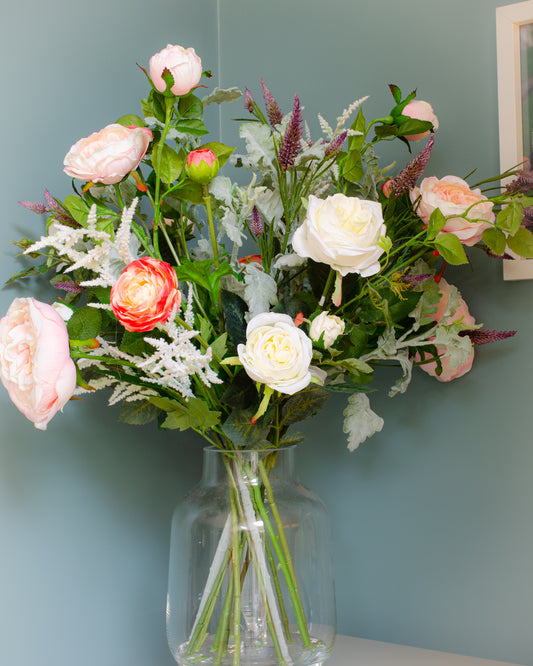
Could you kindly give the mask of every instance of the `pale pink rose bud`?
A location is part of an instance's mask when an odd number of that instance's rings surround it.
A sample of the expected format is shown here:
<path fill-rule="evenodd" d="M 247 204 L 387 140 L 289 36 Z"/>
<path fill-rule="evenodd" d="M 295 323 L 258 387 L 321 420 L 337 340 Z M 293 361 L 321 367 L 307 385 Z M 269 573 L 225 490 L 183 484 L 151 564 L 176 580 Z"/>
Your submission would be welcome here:
<path fill-rule="evenodd" d="M 117 183 L 129 173 L 135 170 L 144 156 L 152 138 L 152 132 L 149 128 L 126 127 L 119 124 L 110 124 L 101 130 L 92 134 L 88 137 L 81 139 L 71 147 L 64 159 L 64 171 L 70 176 L 79 180 L 87 182 L 91 181 L 108 185 Z"/>
<path fill-rule="evenodd" d="M 415 99 L 408 103 L 404 108 L 402 112 L 403 115 L 419 120 L 432 122 L 434 131 L 438 129 L 439 125 L 438 119 L 433 110 L 432 106 L 427 102 Z M 422 133 L 405 136 L 405 139 L 415 142 L 427 137 L 430 133 L 430 130 Z"/>
<path fill-rule="evenodd" d="M 31 298 L 15 298 L 7 313 L 0 321 L 0 378 L 14 404 L 38 429 L 45 430 L 48 423 L 55 414 L 71 397 L 76 386 L 76 368 L 70 356 L 69 338 L 66 325 L 60 314 L 51 306 Z"/>
<path fill-rule="evenodd" d="M 166 84 L 162 76 L 165 69 L 169 71 L 173 77 L 174 83 L 171 88 L 171 92 L 177 96 L 187 95 L 199 82 L 202 74 L 202 67 L 201 60 L 195 52 L 194 48 L 185 48 L 181 46 L 168 44 L 166 48 L 152 56 L 149 63 L 150 76 L 153 84 L 158 91 L 163 92 L 166 90 Z"/>
<path fill-rule="evenodd" d="M 210 149 L 199 149 L 190 152 L 187 157 L 186 164 L 186 171 L 188 176 L 194 181 L 201 184 L 208 184 L 217 174 L 220 167 L 218 159 L 215 153 Z"/>

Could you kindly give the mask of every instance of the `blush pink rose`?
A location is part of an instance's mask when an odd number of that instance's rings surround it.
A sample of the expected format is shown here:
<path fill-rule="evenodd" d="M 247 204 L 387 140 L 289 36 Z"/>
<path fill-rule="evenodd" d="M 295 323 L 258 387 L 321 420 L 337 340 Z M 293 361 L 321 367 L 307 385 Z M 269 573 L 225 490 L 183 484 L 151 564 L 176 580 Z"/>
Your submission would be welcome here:
<path fill-rule="evenodd" d="M 401 115 L 407 116 L 414 119 L 432 122 L 434 130 L 437 130 L 439 126 L 439 121 L 433 110 L 432 106 L 427 102 L 415 99 L 408 103 L 404 108 Z M 406 139 L 413 142 L 416 142 L 429 136 L 430 132 L 428 129 L 426 132 L 405 136 Z"/>
<path fill-rule="evenodd" d="M 173 268 L 167 263 L 151 257 L 144 257 L 129 264 L 120 275 L 117 281 L 112 287 L 110 300 L 112 309 L 117 318 L 127 331 L 134 332 L 144 332 L 153 330 L 158 323 L 167 321 L 175 308 L 179 307 L 181 300 L 176 274 Z"/>
<path fill-rule="evenodd" d="M 64 172 L 79 180 L 87 182 L 91 181 L 108 185 L 117 183 L 129 173 L 135 170 L 144 156 L 152 138 L 152 132 L 149 128 L 125 127 L 119 124 L 110 124 L 101 130 L 75 143 L 64 158 Z"/>
<path fill-rule="evenodd" d="M 423 179 L 421 185 L 412 189 L 410 195 L 412 203 L 417 205 L 416 212 L 427 225 L 431 214 L 437 208 L 448 218 L 445 225 L 440 233 L 453 233 L 465 246 L 472 246 L 481 240 L 483 232 L 492 226 L 495 219 L 493 211 L 493 203 L 484 196 L 479 188 L 472 190 L 464 180 L 458 177 L 449 175 L 440 179 L 433 177 Z M 465 213 L 467 217 L 459 217 Z"/>
<path fill-rule="evenodd" d="M 6 314 L 0 321 L 0 378 L 14 404 L 38 429 L 45 430 L 48 423 L 58 410 L 62 409 L 65 404 L 71 397 L 76 386 L 76 368 L 70 356 L 69 339 L 65 322 L 57 311 L 51 306 L 31 298 L 15 298 Z"/>
<path fill-rule="evenodd" d="M 441 382 L 448 382 L 464 375 L 471 369 L 474 359 L 474 346 L 468 359 L 462 364 L 455 367 L 451 366 L 449 356 L 445 356 L 446 352 L 446 347 L 437 347 L 437 351 L 440 356 L 442 371 L 441 375 L 436 374 L 437 362 L 429 362 L 419 366 L 423 370 Z M 436 313 L 429 316 L 436 322 L 440 322 L 442 320 L 447 308 L 450 291 L 450 285 L 443 278 L 439 284 L 441 296 Z M 460 320 L 467 326 L 474 328 L 476 323 L 474 318 L 469 312 L 468 307 L 461 297 L 460 303 L 454 314 L 446 319 L 446 323 L 450 324 Z M 419 361 L 425 358 L 417 354 L 414 360 Z M 428 352 L 427 357 L 431 356 Z"/>
<path fill-rule="evenodd" d="M 185 48 L 181 46 L 168 44 L 166 48 L 152 56 L 149 62 L 150 77 L 154 86 L 158 91 L 163 92 L 166 90 L 166 84 L 162 76 L 164 70 L 167 68 L 173 77 L 174 83 L 171 88 L 171 92 L 177 96 L 185 95 L 191 91 L 199 83 L 202 73 L 202 67 L 201 60 L 193 48 Z"/>

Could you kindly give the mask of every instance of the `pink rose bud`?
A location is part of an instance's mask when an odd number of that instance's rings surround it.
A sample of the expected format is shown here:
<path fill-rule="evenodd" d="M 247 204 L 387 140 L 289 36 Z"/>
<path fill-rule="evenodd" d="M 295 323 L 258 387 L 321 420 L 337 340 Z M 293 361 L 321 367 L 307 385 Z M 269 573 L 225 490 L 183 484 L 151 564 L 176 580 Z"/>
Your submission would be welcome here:
<path fill-rule="evenodd" d="M 144 156 L 152 138 L 152 132 L 149 128 L 125 127 L 119 124 L 110 124 L 101 130 L 92 134 L 88 137 L 80 140 L 72 146 L 64 159 L 64 172 L 79 180 L 87 182 L 91 181 L 108 185 L 117 183 L 129 173 L 135 170 Z"/>
<path fill-rule="evenodd" d="M 217 157 L 213 151 L 209 149 L 201 149 L 190 152 L 187 157 L 186 171 L 191 180 L 201 184 L 207 184 L 216 176 L 219 170 L 219 162 Z"/>
<path fill-rule="evenodd" d="M 38 429 L 45 430 L 48 423 L 55 414 L 71 397 L 76 386 L 76 368 L 70 356 L 69 338 L 65 322 L 59 313 L 50 305 L 38 301 L 32 298 L 15 298 L 7 313 L 0 321 L 0 378 L 15 405 Z"/>
<path fill-rule="evenodd" d="M 152 56 L 149 63 L 150 76 L 153 84 L 158 91 L 164 92 L 167 85 L 162 76 L 165 69 L 169 71 L 173 78 L 174 82 L 170 90 L 174 95 L 179 96 L 186 95 L 199 83 L 202 73 L 202 67 L 201 60 L 192 47 L 186 49 L 181 46 L 168 44 L 166 48 Z"/>
<path fill-rule="evenodd" d="M 414 119 L 432 122 L 434 131 L 438 129 L 439 125 L 438 119 L 433 110 L 432 106 L 427 102 L 415 99 L 408 103 L 404 108 L 402 112 L 403 115 Z M 404 136 L 406 140 L 416 142 L 430 135 L 430 130 L 422 133 Z"/>
<path fill-rule="evenodd" d="M 114 314 L 127 331 L 134 332 L 144 332 L 153 330 L 158 323 L 167 321 L 175 308 L 179 307 L 181 300 L 176 274 L 173 268 L 166 262 L 150 257 L 144 257 L 130 263 L 121 274 L 111 290 L 110 303 Z"/>

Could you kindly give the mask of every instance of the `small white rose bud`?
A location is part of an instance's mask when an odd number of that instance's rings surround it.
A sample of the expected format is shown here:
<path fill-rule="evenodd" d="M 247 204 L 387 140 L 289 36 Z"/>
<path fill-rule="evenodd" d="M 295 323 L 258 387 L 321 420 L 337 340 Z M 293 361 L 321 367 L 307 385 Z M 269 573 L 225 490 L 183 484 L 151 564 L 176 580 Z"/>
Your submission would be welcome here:
<path fill-rule="evenodd" d="M 342 335 L 345 329 L 345 323 L 341 318 L 336 315 L 330 315 L 327 311 L 323 311 L 316 317 L 313 320 L 310 327 L 309 334 L 312 340 L 318 341 L 323 333 L 323 338 L 324 348 L 330 348 L 337 338 Z"/>

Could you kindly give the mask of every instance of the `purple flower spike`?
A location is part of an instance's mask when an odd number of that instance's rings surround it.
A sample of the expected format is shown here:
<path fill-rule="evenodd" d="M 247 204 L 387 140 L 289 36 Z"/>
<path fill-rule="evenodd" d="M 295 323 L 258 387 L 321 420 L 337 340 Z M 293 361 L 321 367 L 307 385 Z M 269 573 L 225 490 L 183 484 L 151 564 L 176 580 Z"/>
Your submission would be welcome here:
<path fill-rule="evenodd" d="M 263 94 L 266 106 L 266 109 L 270 124 L 274 128 L 276 125 L 281 123 L 283 116 L 282 112 L 277 102 L 272 94 L 266 85 L 262 77 L 261 80 L 263 90 Z"/>
<path fill-rule="evenodd" d="M 250 226 L 250 230 L 257 238 L 262 234 L 264 225 L 263 226 L 263 221 L 259 212 L 255 205 L 252 210 Z"/>
<path fill-rule="evenodd" d="M 300 105 L 297 95 L 295 95 L 293 109 L 290 120 L 281 144 L 278 156 L 278 161 L 282 170 L 285 171 L 290 167 L 294 166 L 295 160 L 300 150 L 300 142 L 302 138 L 302 117 Z"/>
<path fill-rule="evenodd" d="M 330 142 L 325 151 L 325 158 L 337 152 L 342 146 L 347 135 L 347 131 L 344 131 Z"/>
<path fill-rule="evenodd" d="M 245 107 L 250 113 L 254 113 L 255 101 L 250 91 L 246 88 L 245 90 L 244 99 Z"/>
<path fill-rule="evenodd" d="M 45 204 L 41 202 L 23 201 L 19 201 L 18 203 L 25 208 L 39 214 L 43 214 L 49 211 L 48 210 Z"/>
<path fill-rule="evenodd" d="M 482 330 L 464 331 L 459 334 L 462 335 L 467 335 L 470 339 L 473 345 L 477 346 L 503 340 L 514 336 L 517 331 L 506 331 L 486 330 L 480 329 Z"/>
<path fill-rule="evenodd" d="M 415 156 L 413 160 L 406 166 L 394 180 L 393 189 L 394 196 L 397 198 L 407 192 L 414 187 L 418 179 L 422 174 L 429 161 L 434 143 L 434 135 L 432 134 L 423 150 Z"/>
<path fill-rule="evenodd" d="M 55 287 L 63 290 L 70 293 L 77 294 L 82 293 L 83 289 L 80 285 L 75 282 L 65 281 L 67 282 L 58 282 L 54 284 Z"/>
<path fill-rule="evenodd" d="M 433 274 L 429 273 L 424 274 L 407 275 L 402 278 L 403 282 L 412 286 L 416 286 L 422 284 L 428 279 L 433 277 Z"/>
<path fill-rule="evenodd" d="M 524 170 L 518 174 L 516 178 L 508 184 L 506 188 L 506 192 L 512 194 L 516 194 L 521 193 L 526 194 L 532 190 L 533 190 L 533 171 L 528 171 Z"/>

